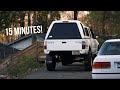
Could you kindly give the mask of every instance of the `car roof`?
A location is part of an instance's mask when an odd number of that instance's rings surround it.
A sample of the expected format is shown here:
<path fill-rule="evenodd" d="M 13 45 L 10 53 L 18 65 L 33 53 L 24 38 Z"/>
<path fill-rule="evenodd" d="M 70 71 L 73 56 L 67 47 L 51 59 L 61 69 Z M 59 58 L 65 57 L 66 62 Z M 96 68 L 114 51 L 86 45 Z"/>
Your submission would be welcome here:
<path fill-rule="evenodd" d="M 81 21 L 77 20 L 57 20 L 52 22 L 54 23 L 52 24 L 57 23 L 63 23 L 68 22 L 69 23 L 71 22 L 74 23 L 72 22 L 76 23 L 80 23 L 84 26 L 82 27 L 88 27 L 84 25 Z"/>
<path fill-rule="evenodd" d="M 77 20 L 57 20 L 52 22 L 57 23 L 69 22 L 79 22 L 83 23 L 81 21 Z"/>
<path fill-rule="evenodd" d="M 120 42 L 120 39 L 109 39 L 111 40 L 107 40 L 104 42 Z"/>

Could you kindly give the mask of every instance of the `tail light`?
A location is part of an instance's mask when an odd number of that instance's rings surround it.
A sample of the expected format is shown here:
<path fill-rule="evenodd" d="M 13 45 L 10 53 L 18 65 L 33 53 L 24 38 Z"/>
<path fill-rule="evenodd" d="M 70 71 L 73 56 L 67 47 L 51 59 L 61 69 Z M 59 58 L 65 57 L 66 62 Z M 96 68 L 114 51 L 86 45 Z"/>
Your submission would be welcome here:
<path fill-rule="evenodd" d="M 110 62 L 94 62 L 92 68 L 95 69 L 106 69 L 111 67 Z"/>
<path fill-rule="evenodd" d="M 85 41 L 82 41 L 82 49 L 85 49 L 86 45 Z"/>

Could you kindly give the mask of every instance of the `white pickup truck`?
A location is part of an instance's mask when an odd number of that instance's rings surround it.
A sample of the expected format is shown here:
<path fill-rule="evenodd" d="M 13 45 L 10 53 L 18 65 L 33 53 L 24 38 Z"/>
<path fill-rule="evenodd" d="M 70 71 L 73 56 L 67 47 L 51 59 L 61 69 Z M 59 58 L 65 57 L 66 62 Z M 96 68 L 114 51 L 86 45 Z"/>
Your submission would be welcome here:
<path fill-rule="evenodd" d="M 44 51 L 46 55 L 46 66 L 48 71 L 52 71 L 55 70 L 56 62 L 62 62 L 62 65 L 67 65 L 77 61 L 78 62 L 84 62 L 85 68 L 85 70 L 90 71 L 92 68 L 91 63 L 93 59 L 96 55 L 99 48 L 99 44 L 94 35 L 92 31 L 89 27 L 87 27 L 81 22 L 77 20 L 60 20 L 56 21 L 53 21 L 48 29 L 44 42 Z"/>

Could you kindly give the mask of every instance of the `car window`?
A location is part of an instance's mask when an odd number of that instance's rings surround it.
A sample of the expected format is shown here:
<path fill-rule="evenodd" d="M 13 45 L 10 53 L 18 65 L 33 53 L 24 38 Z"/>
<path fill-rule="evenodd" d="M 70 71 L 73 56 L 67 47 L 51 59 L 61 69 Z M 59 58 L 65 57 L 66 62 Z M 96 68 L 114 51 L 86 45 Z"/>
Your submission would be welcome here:
<path fill-rule="evenodd" d="M 87 28 L 84 28 L 86 35 L 89 36 L 89 33 Z"/>
<path fill-rule="evenodd" d="M 82 24 L 80 23 L 81 26 L 83 30 L 83 34 L 86 36 L 85 30 Z"/>
<path fill-rule="evenodd" d="M 120 55 L 120 42 L 105 42 L 102 46 L 98 54 L 99 55 Z"/>
<path fill-rule="evenodd" d="M 50 32 L 50 34 L 49 34 L 47 39 L 81 39 L 81 35 L 80 34 L 79 29 L 76 23 L 55 23 L 52 28 Z"/>
<path fill-rule="evenodd" d="M 88 29 L 89 34 L 89 38 L 90 36 L 92 39 L 92 35 L 90 29 Z"/>
<path fill-rule="evenodd" d="M 90 29 L 92 38 L 96 37 L 95 36 L 92 30 L 93 29 Z"/>

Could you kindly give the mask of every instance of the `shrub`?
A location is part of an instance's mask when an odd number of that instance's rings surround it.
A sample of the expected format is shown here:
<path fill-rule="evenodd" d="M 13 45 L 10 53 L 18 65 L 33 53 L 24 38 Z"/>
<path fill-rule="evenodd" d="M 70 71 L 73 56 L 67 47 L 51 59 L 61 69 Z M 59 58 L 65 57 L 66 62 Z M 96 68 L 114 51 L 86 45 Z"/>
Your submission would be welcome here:
<path fill-rule="evenodd" d="M 10 62 L 10 63 L 7 67 L 7 71 L 8 75 L 12 76 L 13 77 L 22 78 L 26 75 L 33 71 L 35 69 L 40 67 L 40 63 L 36 60 L 36 57 L 31 57 L 21 56 L 15 61 L 17 62 Z"/>
<path fill-rule="evenodd" d="M 100 47 L 101 47 L 105 40 L 104 40 L 100 38 L 98 40 Z"/>

